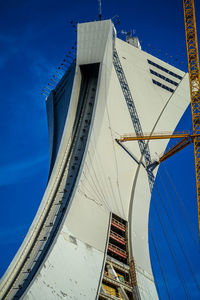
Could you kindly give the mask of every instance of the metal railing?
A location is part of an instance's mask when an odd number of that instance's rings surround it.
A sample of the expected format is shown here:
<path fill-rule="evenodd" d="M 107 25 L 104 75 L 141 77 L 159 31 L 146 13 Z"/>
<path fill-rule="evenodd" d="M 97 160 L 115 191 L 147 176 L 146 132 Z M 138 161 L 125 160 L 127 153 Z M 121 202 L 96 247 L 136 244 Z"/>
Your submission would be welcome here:
<path fill-rule="evenodd" d="M 127 258 L 127 252 L 124 250 L 116 246 L 111 243 L 110 242 L 108 246 L 108 250 L 109 250 L 123 257 L 123 258 Z"/>
<path fill-rule="evenodd" d="M 112 220 L 111 224 L 114 225 L 115 225 L 119 228 L 124 231 L 126 230 L 126 228 L 124 224 L 120 222 L 115 219 L 112 219 Z"/>
<path fill-rule="evenodd" d="M 116 240 L 125 245 L 125 239 L 123 237 L 116 233 L 111 230 L 110 233 L 110 237 L 111 237 Z"/>

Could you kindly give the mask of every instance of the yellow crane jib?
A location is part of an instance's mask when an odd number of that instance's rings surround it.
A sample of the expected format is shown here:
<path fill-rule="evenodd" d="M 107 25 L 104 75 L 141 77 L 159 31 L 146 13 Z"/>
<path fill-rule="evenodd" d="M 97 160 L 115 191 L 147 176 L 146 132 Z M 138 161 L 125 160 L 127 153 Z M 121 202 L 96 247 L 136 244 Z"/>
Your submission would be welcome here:
<path fill-rule="evenodd" d="M 121 143 L 130 141 L 147 140 L 151 140 L 170 139 L 182 139 L 160 157 L 158 161 L 154 162 L 148 166 L 145 166 L 148 168 L 152 166 L 154 168 L 160 163 L 164 161 L 168 158 L 177 153 L 184 148 L 190 144 L 193 143 L 196 138 L 200 138 L 200 134 L 179 133 L 177 133 L 171 134 L 169 133 L 157 133 L 153 135 L 149 134 L 139 135 L 124 135 L 119 138 L 121 139 L 116 139 L 116 141 Z"/>

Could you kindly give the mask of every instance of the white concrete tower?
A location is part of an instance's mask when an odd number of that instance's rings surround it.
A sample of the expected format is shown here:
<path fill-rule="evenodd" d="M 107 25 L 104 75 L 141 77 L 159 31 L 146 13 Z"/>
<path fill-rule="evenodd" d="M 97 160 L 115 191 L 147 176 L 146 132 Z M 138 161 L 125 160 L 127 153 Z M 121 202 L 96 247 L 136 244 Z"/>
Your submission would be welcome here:
<path fill-rule="evenodd" d="M 133 142 L 128 145 L 128 154 L 115 140 L 125 133 L 173 131 L 189 103 L 189 94 L 188 75 L 181 71 L 134 46 L 117 38 L 115 29 L 111 20 L 78 24 L 77 49 L 76 59 L 47 99 L 47 106 L 51 162 L 48 185 L 36 216 L 22 245 L 1 281 L 0 292 L 0 299 L 30 299 L 44 300 L 67 299 L 87 300 L 102 299 L 158 299 L 153 277 L 149 255 L 148 236 L 148 219 L 152 185 L 156 173 L 147 172 L 146 165 L 155 158 L 155 153 L 164 153 L 168 140 L 150 141 L 147 148 L 144 143 Z"/>

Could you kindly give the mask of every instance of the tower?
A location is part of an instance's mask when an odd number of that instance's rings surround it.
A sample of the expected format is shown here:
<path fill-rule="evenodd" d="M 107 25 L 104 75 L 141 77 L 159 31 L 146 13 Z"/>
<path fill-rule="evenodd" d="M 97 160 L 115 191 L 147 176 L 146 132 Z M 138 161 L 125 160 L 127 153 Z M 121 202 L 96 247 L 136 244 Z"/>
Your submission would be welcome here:
<path fill-rule="evenodd" d="M 147 163 L 151 161 L 157 152 L 164 152 L 167 144 L 166 140 L 155 142 L 131 144 L 126 152 L 115 140 L 121 135 L 130 132 L 152 132 L 173 131 L 189 103 L 189 90 L 187 74 L 146 53 L 132 44 L 119 40 L 111 20 L 78 24 L 77 49 L 76 59 L 47 99 L 47 107 L 51 164 L 48 184 L 38 212 L 22 245 L 1 282 L 1 298 L 6 299 L 57 299 L 66 297 L 80 299 L 157 299 L 157 295 L 150 262 L 148 244 L 148 217 L 153 181 L 156 175 L 147 171 Z"/>

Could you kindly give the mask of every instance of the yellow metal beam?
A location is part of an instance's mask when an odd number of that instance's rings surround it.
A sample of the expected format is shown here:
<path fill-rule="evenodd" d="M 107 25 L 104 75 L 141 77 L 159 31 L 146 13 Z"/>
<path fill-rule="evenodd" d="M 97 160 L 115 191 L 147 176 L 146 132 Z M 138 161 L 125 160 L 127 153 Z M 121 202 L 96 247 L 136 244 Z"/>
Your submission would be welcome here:
<path fill-rule="evenodd" d="M 152 140 L 165 139 L 169 139 L 174 138 L 172 139 L 183 138 L 192 139 L 192 142 L 197 136 L 200 140 L 200 133 L 195 135 L 191 135 L 188 133 L 183 133 L 167 134 L 163 134 L 159 133 L 152 135 L 148 134 L 140 136 L 141 135 L 125 135 L 120 137 L 120 139 L 116 139 L 117 141 L 122 142 L 132 141 L 143 140 Z"/>
<path fill-rule="evenodd" d="M 166 152 L 159 158 L 159 162 L 163 162 L 164 161 L 170 157 L 186 147 L 187 146 L 192 143 L 192 139 L 184 138 L 182 140 L 173 147 Z"/>
<path fill-rule="evenodd" d="M 197 39 L 196 22 L 195 15 L 194 0 L 183 0 L 184 14 L 185 27 L 186 39 L 187 52 L 188 62 L 188 67 L 190 87 L 191 101 L 192 118 L 193 128 L 193 135 L 200 135 L 200 78 L 199 63 L 198 46 Z M 198 212 L 199 230 L 200 235 L 200 137 L 196 136 L 194 139 L 194 149 L 195 163 L 196 177 L 197 199 Z"/>

